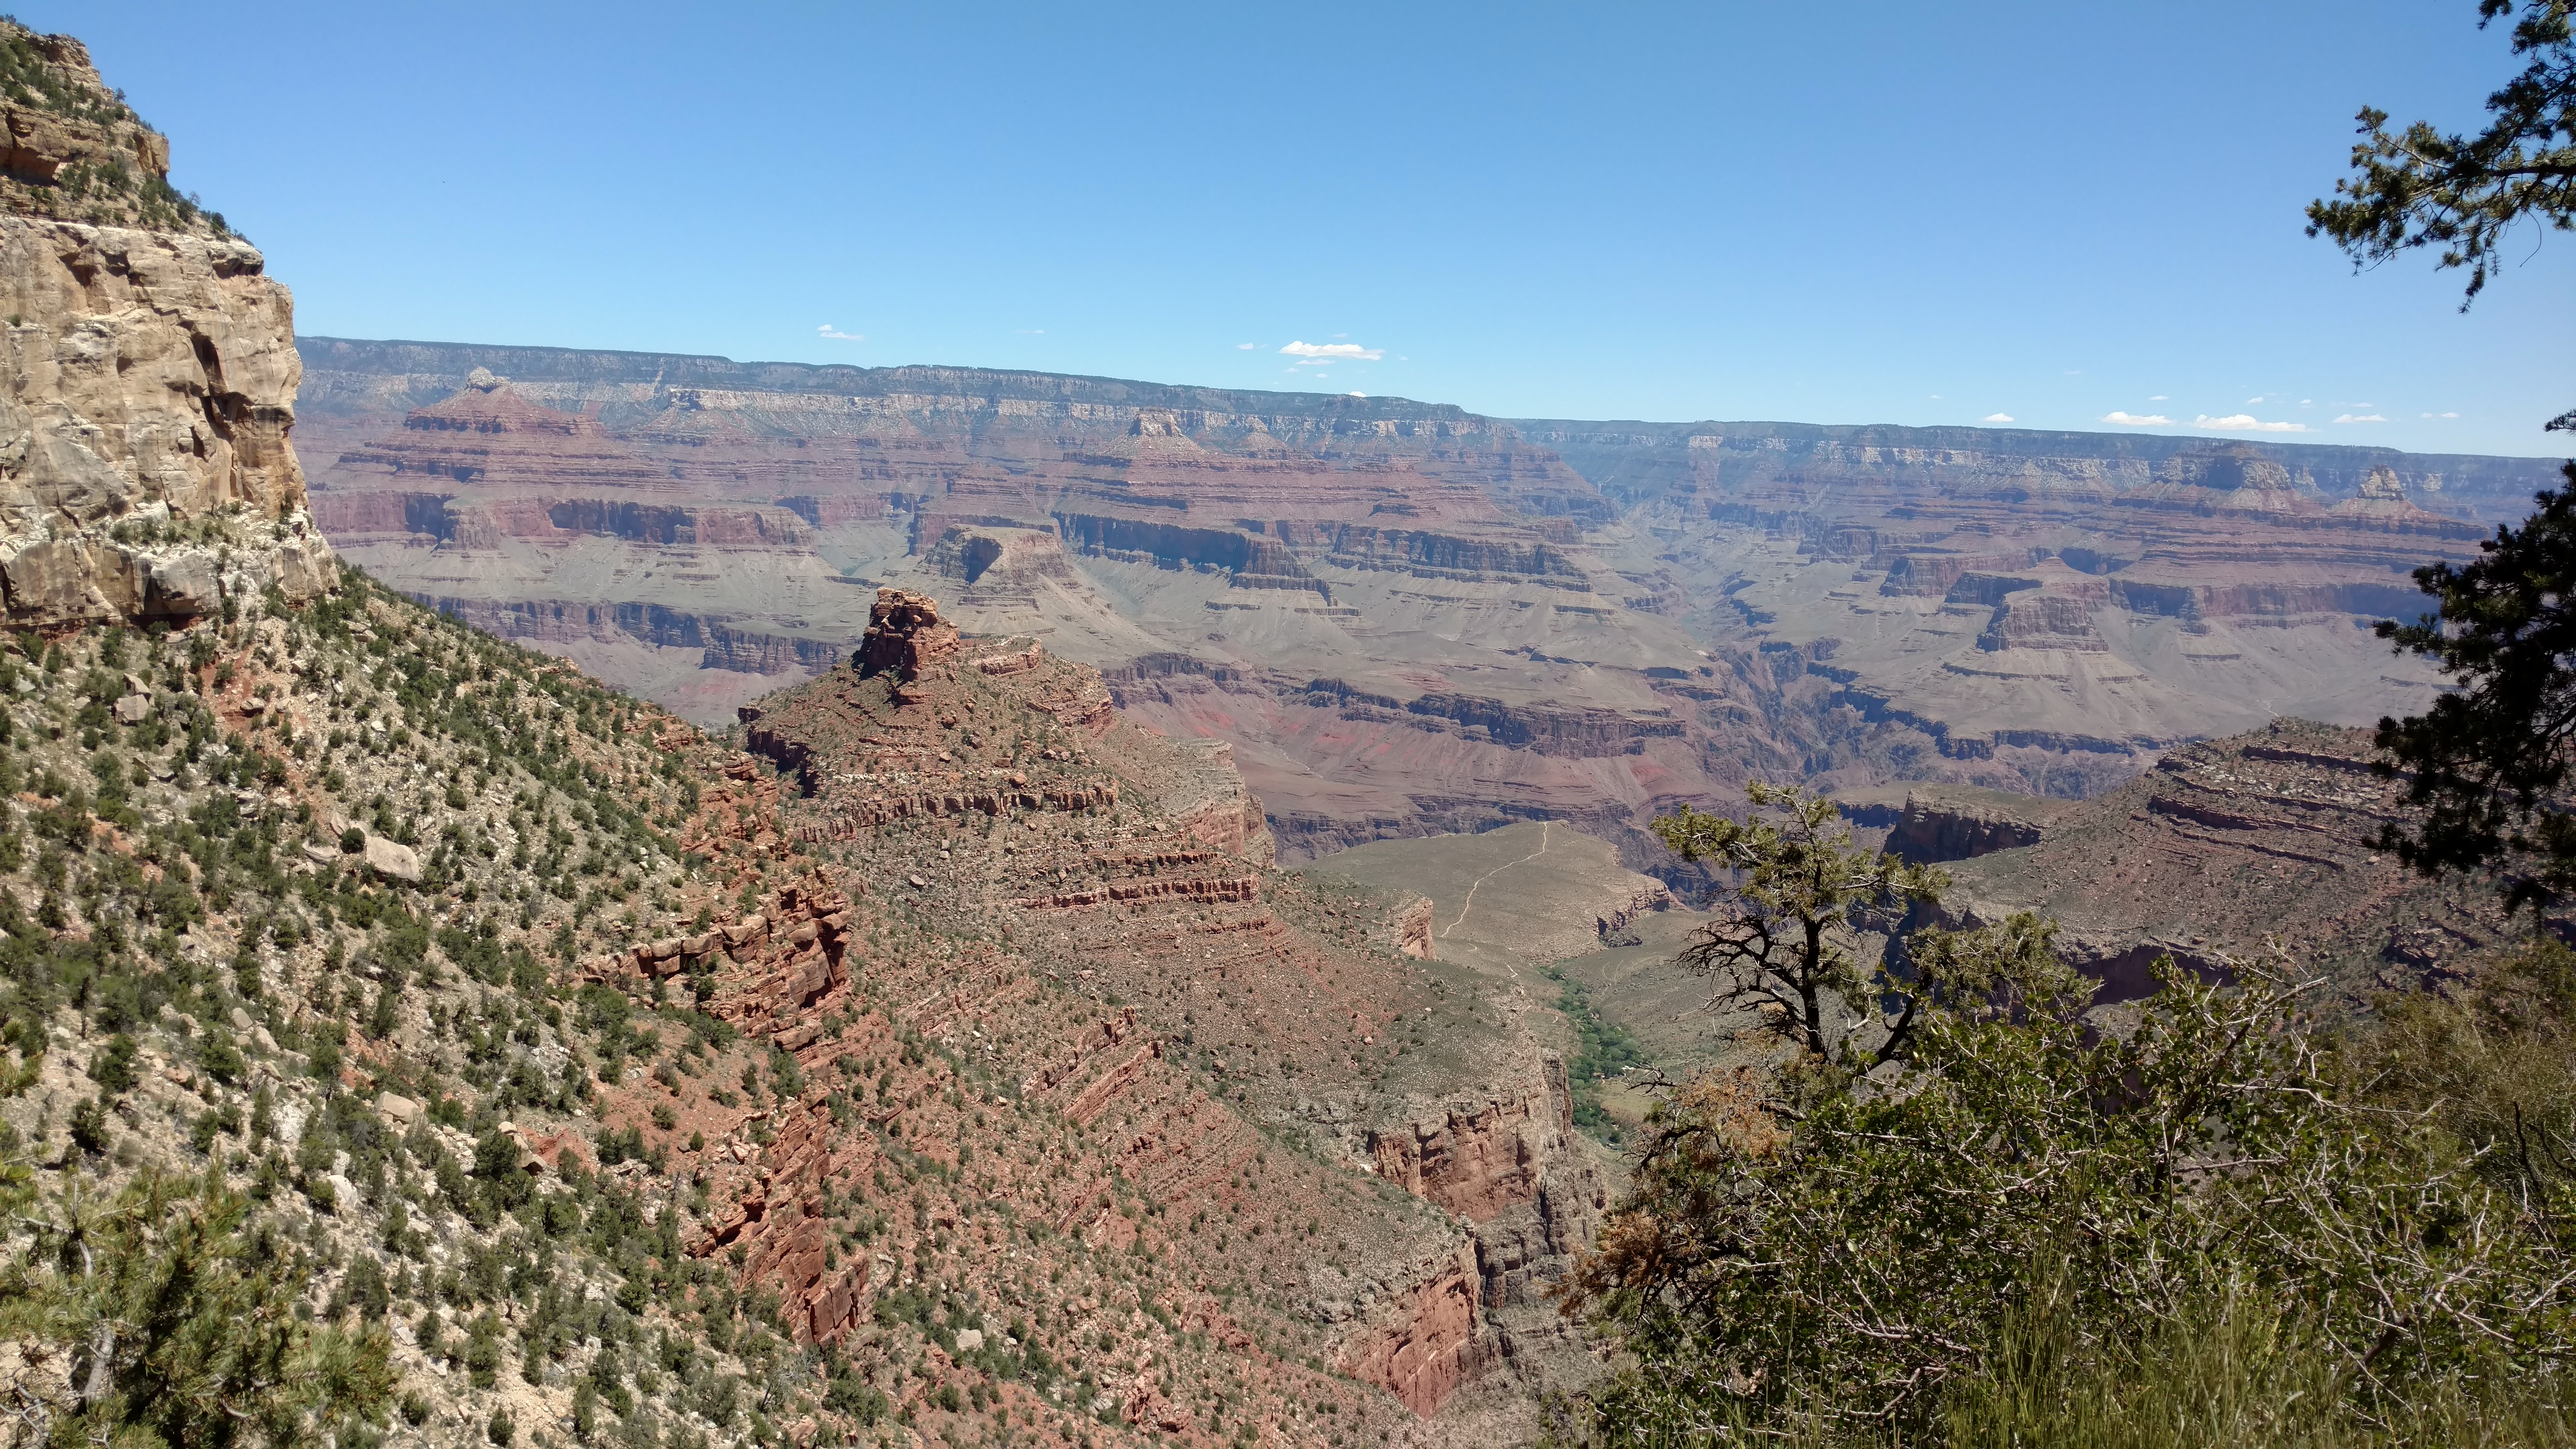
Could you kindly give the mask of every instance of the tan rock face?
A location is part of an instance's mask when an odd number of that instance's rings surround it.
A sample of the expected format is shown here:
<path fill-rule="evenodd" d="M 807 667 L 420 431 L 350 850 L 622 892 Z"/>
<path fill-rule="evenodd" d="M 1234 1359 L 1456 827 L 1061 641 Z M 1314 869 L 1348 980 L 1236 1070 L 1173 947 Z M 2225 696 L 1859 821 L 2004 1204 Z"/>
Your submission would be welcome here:
<path fill-rule="evenodd" d="M 99 223 L 227 235 L 223 223 L 168 187 L 169 142 L 147 126 L 99 76 L 83 43 L 68 35 L 40 35 L 0 17 L 0 44 L 17 79 L 0 93 L 0 210 Z"/>
<path fill-rule="evenodd" d="M 287 289 L 265 276 L 259 252 L 238 240 L 100 227 L 20 216 L 0 216 L 0 303 L 9 323 L 0 337 L 0 572 L 9 623 L 38 625 L 194 615 L 211 611 L 227 593 L 279 588 L 292 599 L 328 588 L 335 574 L 330 551 L 303 512 L 304 479 L 288 437 L 300 364 L 291 344 L 293 307 Z"/>
<path fill-rule="evenodd" d="M 0 95 L 0 518 L 0 582 L 7 624 L 40 626 L 190 617 L 219 609 L 225 599 L 276 589 L 293 601 L 319 594 L 337 578 L 331 552 L 304 512 L 305 478 L 288 439 L 302 366 L 294 347 L 291 295 L 265 273 L 261 254 L 167 188 L 168 142 L 147 128 L 100 79 L 79 42 L 0 21 L 0 43 L 19 78 Z"/>

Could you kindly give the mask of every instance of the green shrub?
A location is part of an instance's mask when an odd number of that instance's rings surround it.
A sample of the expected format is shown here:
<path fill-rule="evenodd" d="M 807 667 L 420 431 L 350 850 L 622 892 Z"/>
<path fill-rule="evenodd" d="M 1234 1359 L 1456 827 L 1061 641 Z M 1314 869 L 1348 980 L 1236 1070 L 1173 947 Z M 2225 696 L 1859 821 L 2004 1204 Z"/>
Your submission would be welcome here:
<path fill-rule="evenodd" d="M 2122 1385 L 2124 1356 L 2181 1322 L 2213 1344 L 2250 1332 L 2287 1344 L 2265 1373 L 2315 1378 L 2304 1423 L 2346 1414 L 2355 1422 L 2426 1412 L 2445 1396 L 2538 1373 L 2533 1345 L 2562 1341 L 2576 1315 L 2563 1256 L 2523 1213 L 2410 1118 L 2363 1109 L 2294 1011 L 2296 986 L 2250 963 L 2229 990 L 2204 985 L 2167 962 L 2125 1036 L 2088 1031 L 2078 996 L 2047 1001 L 2007 992 L 1986 1009 L 1927 1017 L 1907 1074 L 1854 1079 L 1790 1108 L 1753 1069 L 1699 1077 L 1657 1118 L 1633 1187 L 1574 1281 L 1570 1300 L 1619 1332 L 1638 1364 L 1593 1397 L 1593 1427 L 1605 1443 L 1652 1443 L 1690 1423 L 1738 1422 L 1780 1430 L 1843 1418 L 1911 1438 L 2009 1392 L 2015 1342 L 2028 1363 Z M 1988 1399 L 1944 1394 L 1986 1376 Z"/>
<path fill-rule="evenodd" d="M 92 1097 L 76 1105 L 71 1111 L 67 1125 L 72 1142 L 83 1152 L 94 1154 L 104 1153 L 112 1143 L 112 1135 L 107 1124 L 107 1114 L 101 1100 Z"/>
<path fill-rule="evenodd" d="M 130 1035 L 120 1032 L 92 1057 L 87 1073 L 107 1094 L 118 1095 L 133 1090 L 139 1079 L 135 1064 L 140 1044 Z"/>

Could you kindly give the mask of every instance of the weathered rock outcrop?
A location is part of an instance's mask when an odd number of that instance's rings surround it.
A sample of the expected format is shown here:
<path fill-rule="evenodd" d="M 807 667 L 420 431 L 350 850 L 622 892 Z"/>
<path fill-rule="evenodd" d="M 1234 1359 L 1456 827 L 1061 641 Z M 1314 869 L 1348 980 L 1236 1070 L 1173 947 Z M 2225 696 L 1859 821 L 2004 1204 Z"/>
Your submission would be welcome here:
<path fill-rule="evenodd" d="M 2379 829 L 2404 817 L 2403 785 L 2374 775 L 2369 733 L 2285 719 L 2248 734 L 2181 747 L 2121 790 L 2054 815 L 2033 845 L 1996 851 L 1952 866 L 1954 917 L 1981 922 L 2027 907 L 2060 921 L 2062 954 L 2105 982 L 2104 1000 L 2116 1001 L 2151 991 L 2148 965 L 2167 953 L 2189 966 L 2214 969 L 2223 957 L 2252 955 L 2275 941 L 2354 998 L 2372 988 L 2411 988 L 2455 974 L 2473 953 L 2514 934 L 2488 886 L 2468 879 L 2426 880 L 2377 847 Z"/>
<path fill-rule="evenodd" d="M 0 108 L 11 137 L 0 224 L 0 452 L 0 580 L 7 622 L 22 626 L 188 617 L 218 609 L 225 598 L 277 588 L 291 600 L 312 596 L 337 578 L 329 549 L 304 513 L 304 478 L 289 440 L 301 363 L 292 345 L 292 300 L 249 244 L 168 215 L 169 229 L 150 230 L 31 215 L 99 155 L 111 153 L 161 176 L 168 153 L 97 80 L 77 42 L 0 25 L 0 43 L 51 54 L 64 83 L 88 88 L 97 121 L 55 125 L 17 105 Z"/>
<path fill-rule="evenodd" d="M 1884 846 L 1887 850 L 1915 863 L 1957 861 L 2037 843 L 2051 822 L 2066 818 L 2080 808 L 2074 803 L 1965 787 L 1926 786 L 1909 789 Z"/>
<path fill-rule="evenodd" d="M 0 210 L 103 225 L 228 236 L 221 215 L 205 213 L 168 185 L 169 147 L 167 139 L 147 126 L 99 76 L 83 43 L 68 35 L 39 35 L 12 20 L 0 21 L 0 43 L 14 81 L 0 96 Z"/>
<path fill-rule="evenodd" d="M 917 679 L 925 668 L 955 654 L 960 644 L 957 626 L 940 620 L 935 602 L 927 596 L 890 588 L 880 590 L 867 627 L 853 661 L 863 677 L 892 671 L 901 682 Z"/>

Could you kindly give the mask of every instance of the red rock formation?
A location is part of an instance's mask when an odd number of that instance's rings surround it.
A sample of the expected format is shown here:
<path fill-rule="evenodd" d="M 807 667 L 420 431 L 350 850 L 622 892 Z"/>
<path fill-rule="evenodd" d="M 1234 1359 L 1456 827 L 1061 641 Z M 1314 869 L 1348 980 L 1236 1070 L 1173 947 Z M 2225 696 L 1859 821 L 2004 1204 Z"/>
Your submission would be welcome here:
<path fill-rule="evenodd" d="M 1472 1248 L 1461 1248 L 1454 1257 L 1431 1268 L 1387 1322 L 1360 1337 L 1347 1349 L 1340 1365 L 1346 1374 L 1385 1386 L 1417 1414 L 1432 1414 L 1473 1374 L 1478 1356 L 1479 1279 Z"/>
<path fill-rule="evenodd" d="M 934 601 L 924 595 L 888 588 L 879 591 L 855 659 L 863 677 L 891 671 L 902 681 L 912 681 L 931 665 L 953 656 L 960 646 L 955 625 L 940 621 Z"/>
<path fill-rule="evenodd" d="M 1379 1176 L 1472 1221 L 1485 1221 L 1536 1195 L 1541 1160 L 1557 1125 L 1543 1095 L 1449 1109 L 1441 1116 L 1373 1136 L 1370 1147 Z"/>
<path fill-rule="evenodd" d="M 722 862 L 749 861 L 795 837 L 830 841 L 865 882 L 799 884 L 709 931 L 652 941 L 593 967 L 600 978 L 638 983 L 713 973 L 718 1015 L 797 1060 L 814 1083 L 903 1042 L 937 1041 L 969 1063 L 990 1058 L 1020 1097 L 1100 1144 L 1101 1154 L 1023 1191 L 1022 1209 L 1097 1247 L 1198 1245 L 1295 1274 L 1308 1238 L 1381 1240 L 1408 1263 L 1336 1339 L 1331 1355 L 1426 1413 L 1499 1349 L 1476 1307 L 1486 1279 L 1526 1297 L 1534 1275 L 1574 1244 L 1597 1192 L 1571 1165 L 1562 1098 L 1539 1063 L 1470 1052 L 1482 1070 L 1506 1061 L 1516 1086 L 1394 1137 L 1338 1127 L 1324 1158 L 1274 1159 L 1250 1118 L 1281 1113 L 1284 1082 L 1253 1070 L 1267 1050 L 1296 1055 L 1296 1090 L 1364 1096 L 1400 1049 L 1393 1024 L 1438 999 L 1412 958 L 1391 949 L 1335 947 L 1284 921 L 1268 897 L 1290 885 L 1260 868 L 1264 841 L 1218 823 L 1255 818 L 1221 748 L 1162 740 L 1122 723 L 1069 728 L 1060 701 L 1087 698 L 1084 670 L 1022 647 L 972 657 L 954 647 L 930 600 L 890 596 L 873 643 L 887 666 L 864 676 L 852 665 L 764 705 L 749 738 L 781 778 L 738 760 L 685 844 Z M 770 1109 L 765 1150 L 710 1149 L 719 1212 L 692 1251 L 731 1254 L 823 1335 L 878 1277 L 846 1282 L 821 1257 L 820 1204 L 879 1159 L 835 1129 L 827 1097 L 815 1092 Z M 856 946 L 892 907 L 1003 926 L 1011 948 L 980 946 L 939 964 L 903 965 Z M 1402 1227 L 1354 1198 L 1288 1179 L 1259 1192 L 1252 1178 L 1285 1170 L 1332 1175 L 1377 1170 L 1441 1210 Z M 909 1152 L 943 1151 L 952 1111 L 939 1097 L 880 1093 L 863 1118 Z M 894 801 L 967 801 L 956 781 L 1004 777 L 955 809 L 895 810 Z M 1423 914 L 1419 901 L 1388 902 L 1387 940 Z M 1455 1236 L 1461 1215 L 1493 1230 L 1492 1250 Z M 1462 1084 L 1433 1077 L 1418 1089 L 1463 1102 Z M 1122 1210 L 1130 1190 L 1160 1205 L 1152 1214 Z"/>

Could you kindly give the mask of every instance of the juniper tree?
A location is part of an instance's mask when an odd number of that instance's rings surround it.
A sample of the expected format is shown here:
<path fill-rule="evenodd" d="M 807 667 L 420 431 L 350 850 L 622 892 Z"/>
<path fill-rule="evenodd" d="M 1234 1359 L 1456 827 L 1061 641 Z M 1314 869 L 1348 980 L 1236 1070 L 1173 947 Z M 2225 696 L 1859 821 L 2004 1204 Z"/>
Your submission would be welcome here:
<path fill-rule="evenodd" d="M 1742 820 L 1686 808 L 1653 821 L 1654 832 L 1684 860 L 1710 863 L 1730 873 L 1733 881 L 1677 960 L 1684 968 L 1716 979 L 1709 1010 L 1759 1010 L 1765 1032 L 1793 1046 L 1806 1062 L 1860 1072 L 1908 1056 L 1928 1011 L 1946 1002 L 1990 995 L 2008 984 L 2049 993 L 2073 988 L 2072 976 L 2047 951 L 2047 932 L 2034 918 L 2018 917 L 1996 932 L 1965 935 L 1924 927 L 1915 908 L 1936 904 L 1949 879 L 1942 870 L 1860 847 L 1830 798 L 1758 780 L 1747 787 L 1754 809 Z"/>
<path fill-rule="evenodd" d="M 2336 199 L 2315 201 L 2308 206 L 2309 236 L 2327 236 L 2365 267 L 2416 248 L 2440 247 L 2439 267 L 2469 269 L 2464 311 L 2495 274 L 2498 247 L 2514 226 L 2527 221 L 2558 231 L 2576 229 L 2576 24 L 2576 0 L 2522 0 L 2511 38 L 2512 52 L 2528 59 L 2525 70 L 2487 98 L 2489 124 L 2475 136 L 2447 133 L 2422 120 L 2392 134 L 2386 112 L 2366 106 L 2357 115 L 2363 139 L 2352 148 L 2352 175 L 2336 183 Z M 2479 0 L 2481 29 L 2515 12 L 2515 0 Z"/>
<path fill-rule="evenodd" d="M 2519 526 L 2501 527 L 2469 564 L 2434 563 L 2414 572 L 2438 611 L 2411 622 L 2382 621 L 2378 635 L 2433 660 L 2457 687 L 2420 716 L 2379 721 L 2383 774 L 2403 774 L 2420 818 L 2412 828 L 2391 824 L 2381 842 L 2418 870 L 2496 870 L 2510 907 L 2549 905 L 2576 886 L 2576 825 L 2566 793 L 2576 749 L 2576 463 L 2562 487 L 2536 495 L 2537 510 Z M 2361 267 L 2422 247 L 2440 247 L 2438 266 L 2469 269 L 2464 310 L 2495 275 L 2498 246 L 2517 224 L 2576 230 L 2576 0 L 2521 0 L 2510 43 L 2526 68 L 2488 98 L 2489 125 L 2475 136 L 2445 133 L 2422 121 L 2391 134 L 2386 113 L 2365 107 L 2349 176 L 2308 209 L 2310 236 L 2327 235 Z M 2479 0 L 2481 28 L 2517 12 L 2516 0 Z M 2576 428 L 2573 410 L 2550 422 L 2551 429 Z"/>

